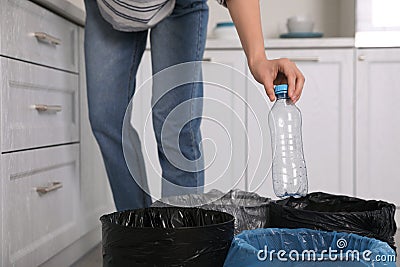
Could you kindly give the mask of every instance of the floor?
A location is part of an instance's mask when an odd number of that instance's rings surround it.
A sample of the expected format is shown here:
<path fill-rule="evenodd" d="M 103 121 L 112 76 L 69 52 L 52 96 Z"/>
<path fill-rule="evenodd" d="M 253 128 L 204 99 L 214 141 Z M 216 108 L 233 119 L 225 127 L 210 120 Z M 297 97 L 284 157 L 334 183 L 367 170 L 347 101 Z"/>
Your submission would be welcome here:
<path fill-rule="evenodd" d="M 89 252 L 77 262 L 74 264 L 70 266 L 72 267 L 98 267 L 102 266 L 102 259 L 101 244 L 99 244 L 93 249 Z"/>
<path fill-rule="evenodd" d="M 101 245 L 100 244 L 97 246 L 88 253 L 77 262 L 70 267 L 97 267 L 102 266 L 102 260 Z M 400 247 L 400 229 L 399 229 L 395 238 L 398 249 L 399 251 Z M 400 253 L 398 253 L 396 262 L 400 262 Z"/>

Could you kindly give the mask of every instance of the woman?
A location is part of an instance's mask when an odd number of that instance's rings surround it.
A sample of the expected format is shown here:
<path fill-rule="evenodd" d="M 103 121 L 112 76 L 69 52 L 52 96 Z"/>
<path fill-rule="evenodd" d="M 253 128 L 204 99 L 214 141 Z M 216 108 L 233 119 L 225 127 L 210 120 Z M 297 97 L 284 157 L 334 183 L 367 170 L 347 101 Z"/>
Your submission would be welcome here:
<path fill-rule="evenodd" d="M 148 30 L 129 32 L 116 30 L 102 17 L 96 0 L 85 0 L 86 9 L 85 52 L 89 110 L 89 115 L 92 129 L 101 149 L 117 210 L 138 208 L 150 205 L 152 199 L 139 186 L 146 183 L 143 160 L 137 134 L 132 128 L 130 132 L 131 146 L 136 162 L 131 175 L 125 161 L 122 146 L 122 128 L 125 112 L 135 90 L 135 76 L 146 45 L 148 34 L 150 35 L 153 75 L 179 63 L 201 61 L 205 46 L 208 15 L 208 7 L 205 0 L 176 0 L 172 13 Z M 203 96 L 203 83 L 182 84 L 178 89 L 167 92 L 152 108 L 153 126 L 158 146 L 158 152 L 164 180 L 162 190 L 163 196 L 197 192 L 196 188 L 204 184 L 204 172 L 201 167 L 194 171 L 179 167 L 167 159 L 168 149 L 181 153 L 189 160 L 196 161 L 201 155 L 200 115 L 202 111 L 201 102 L 195 101 L 189 106 L 192 119 L 179 130 L 179 148 L 170 148 L 162 144 L 170 140 L 162 140 L 162 129 L 166 126 L 164 122 L 170 112 L 180 104 Z M 228 8 L 239 35 L 252 74 L 256 80 L 264 85 L 267 94 L 271 101 L 275 99 L 273 83 L 288 83 L 290 96 L 294 103 L 299 99 L 304 85 L 304 77 L 294 63 L 286 59 L 268 60 L 265 53 L 261 26 L 259 0 L 217 0 Z M 153 86 L 153 94 L 162 94 L 165 89 L 161 84 Z M 183 186 L 179 192 L 171 185 Z"/>

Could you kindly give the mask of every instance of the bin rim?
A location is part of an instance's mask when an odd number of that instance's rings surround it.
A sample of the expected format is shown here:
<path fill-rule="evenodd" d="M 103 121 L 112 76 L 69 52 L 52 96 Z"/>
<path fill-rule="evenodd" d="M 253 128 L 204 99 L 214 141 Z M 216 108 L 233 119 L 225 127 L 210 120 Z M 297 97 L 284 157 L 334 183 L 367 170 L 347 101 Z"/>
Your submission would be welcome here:
<path fill-rule="evenodd" d="M 281 205 L 275 203 L 275 204 L 287 209 L 295 210 L 307 213 L 310 212 L 320 214 L 329 214 L 342 213 L 346 213 L 359 214 L 367 212 L 379 212 L 383 209 L 386 209 L 391 207 L 387 206 L 382 207 L 382 209 L 378 209 L 359 211 L 327 211 L 309 210 L 299 209 L 287 206 Z M 392 205 L 391 203 L 390 205 Z"/>
<path fill-rule="evenodd" d="M 302 231 L 310 233 L 329 234 L 335 235 L 336 234 L 345 236 L 349 237 L 354 237 L 358 239 L 368 239 L 377 243 L 385 245 L 391 250 L 395 253 L 395 251 L 385 242 L 372 237 L 368 237 L 359 235 L 358 234 L 338 231 L 331 231 L 317 230 L 306 228 L 260 228 L 252 230 L 245 230 L 240 233 L 233 238 L 232 245 L 237 239 L 239 244 L 245 244 L 246 248 L 252 251 L 259 251 L 259 249 L 245 241 L 243 237 L 253 237 L 257 236 L 261 233 L 269 232 L 271 236 L 273 231 L 279 232 L 279 234 L 284 233 L 282 232 L 290 233 L 290 232 L 294 234 Z M 377 249 L 372 249 L 371 251 L 372 253 L 377 252 Z"/>
<path fill-rule="evenodd" d="M 367 209 L 360 211 L 351 211 L 351 213 L 355 214 L 359 214 L 367 212 L 379 212 L 384 209 L 396 209 L 396 206 L 392 203 L 387 202 L 382 200 L 364 199 L 342 195 L 336 195 L 328 193 L 322 192 L 313 192 L 308 195 L 320 194 L 327 195 L 340 198 L 339 197 L 356 199 L 361 201 L 365 203 L 365 204 L 370 203 L 382 204 L 382 206 L 379 210 L 378 208 L 374 209 Z M 278 199 L 280 200 L 272 201 L 270 203 L 271 205 L 275 205 L 280 206 L 285 209 L 289 209 L 304 212 L 310 212 L 322 214 L 346 213 L 349 213 L 350 211 L 341 210 L 339 211 L 325 211 L 313 210 L 301 209 L 297 208 L 287 205 L 280 204 L 279 202 L 287 200 L 285 199 Z"/>
<path fill-rule="evenodd" d="M 148 229 L 159 230 L 182 230 L 201 229 L 205 229 L 211 227 L 221 226 L 230 223 L 234 223 L 235 220 L 234 216 L 228 213 L 221 211 L 210 210 L 202 208 L 196 207 L 178 207 L 181 209 L 196 209 L 214 213 L 222 213 L 226 215 L 229 219 L 224 222 L 219 223 L 200 226 L 180 227 L 164 227 L 166 228 L 158 227 L 145 227 L 127 226 L 119 224 L 113 223 L 114 226 L 116 226 L 124 228 L 128 228 L 134 230 Z M 119 213 L 136 211 L 150 209 L 174 209 L 174 207 L 147 207 L 149 208 L 130 209 L 121 211 L 117 211 L 112 213 L 103 215 L 99 218 L 102 223 L 110 223 L 110 222 L 107 217 L 110 217 L 114 215 Z"/>
<path fill-rule="evenodd" d="M 195 207 L 208 209 L 207 206 L 211 205 L 223 207 L 225 206 L 236 207 L 234 206 L 236 203 L 238 208 L 254 208 L 263 206 L 268 205 L 272 202 L 271 198 L 259 195 L 254 192 L 248 192 L 237 189 L 233 189 L 225 193 L 216 189 L 211 189 L 208 193 L 204 193 L 200 195 L 206 196 L 210 196 L 210 200 L 204 203 L 196 203 L 199 205 L 187 206 L 182 206 L 181 203 L 176 204 L 170 201 L 174 198 L 174 196 L 160 199 L 154 203 L 161 203 L 167 205 L 171 207 Z M 262 200 L 261 205 L 259 203 L 249 204 L 246 203 L 246 200 L 254 200 L 253 196 Z M 238 194 L 242 194 L 245 193 L 254 194 L 250 196 L 248 195 L 240 195 L 241 197 L 232 198 L 231 195 Z M 186 194 L 179 197 L 187 197 L 189 198 L 193 196 L 199 196 L 199 194 Z M 219 203 L 219 201 L 225 201 L 226 199 L 227 203 Z"/>

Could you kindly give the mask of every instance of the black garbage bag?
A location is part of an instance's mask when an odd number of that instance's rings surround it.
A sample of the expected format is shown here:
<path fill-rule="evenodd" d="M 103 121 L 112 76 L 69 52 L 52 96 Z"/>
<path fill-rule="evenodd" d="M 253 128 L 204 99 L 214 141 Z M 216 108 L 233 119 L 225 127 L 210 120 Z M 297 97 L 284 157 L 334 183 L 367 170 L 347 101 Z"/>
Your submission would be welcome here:
<path fill-rule="evenodd" d="M 151 208 L 131 210 L 104 215 L 100 218 L 102 225 L 103 267 L 126 267 L 137 266 L 141 267 L 160 266 L 223 266 L 225 258 L 229 250 L 234 233 L 234 219 L 232 215 L 223 212 L 206 210 L 197 208 L 188 208 L 167 207 L 163 208 Z"/>
<path fill-rule="evenodd" d="M 161 199 L 151 205 L 154 207 L 179 206 L 190 207 L 200 207 L 204 209 L 211 210 L 222 211 L 230 214 L 235 217 L 235 235 L 245 230 L 250 230 L 259 228 L 263 228 L 268 225 L 269 211 L 269 205 L 270 199 L 262 197 L 255 193 L 248 192 L 237 190 L 232 190 L 225 194 L 217 190 L 211 190 L 210 192 L 203 194 L 194 194 L 175 196 Z"/>
<path fill-rule="evenodd" d="M 353 233 L 363 236 L 374 238 L 388 243 L 391 247 L 395 249 L 394 242 L 394 237 L 397 227 L 394 219 L 396 207 L 395 205 L 383 201 L 369 200 L 365 200 L 353 197 L 329 194 L 321 192 L 311 193 L 304 197 L 298 198 L 291 197 L 271 203 L 270 210 L 270 222 L 269 227 L 286 228 L 308 228 L 318 230 L 333 231 Z"/>

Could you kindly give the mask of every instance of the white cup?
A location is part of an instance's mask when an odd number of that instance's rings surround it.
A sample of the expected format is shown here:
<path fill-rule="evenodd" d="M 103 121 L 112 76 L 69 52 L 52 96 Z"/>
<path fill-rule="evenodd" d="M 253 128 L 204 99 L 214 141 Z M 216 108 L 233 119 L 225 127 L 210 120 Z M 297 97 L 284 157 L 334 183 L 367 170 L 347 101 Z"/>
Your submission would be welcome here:
<path fill-rule="evenodd" d="M 314 23 L 309 17 L 303 16 L 294 16 L 287 19 L 287 27 L 289 32 L 292 33 L 300 33 L 298 32 L 308 33 L 313 31 Z"/>

